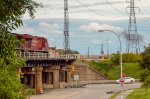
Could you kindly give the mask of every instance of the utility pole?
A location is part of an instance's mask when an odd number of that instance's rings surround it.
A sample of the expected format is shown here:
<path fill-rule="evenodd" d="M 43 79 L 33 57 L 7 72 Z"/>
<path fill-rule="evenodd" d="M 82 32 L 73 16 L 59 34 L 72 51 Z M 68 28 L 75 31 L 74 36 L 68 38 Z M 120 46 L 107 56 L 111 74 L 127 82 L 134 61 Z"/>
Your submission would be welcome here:
<path fill-rule="evenodd" d="M 136 50 L 136 53 L 138 53 L 139 41 L 138 35 L 137 32 L 136 17 L 135 13 L 135 9 L 140 9 L 137 7 L 135 7 L 135 3 L 134 0 L 127 1 L 127 0 L 125 1 L 131 5 L 128 7 L 126 7 L 130 9 L 130 12 L 127 14 L 129 14 L 129 18 L 128 33 L 128 37 L 127 42 L 128 40 L 127 48 L 128 54 L 130 51 L 131 46 L 133 49 L 133 46 Z"/>
<path fill-rule="evenodd" d="M 101 58 L 104 59 L 104 55 L 103 44 L 101 44 Z"/>
<path fill-rule="evenodd" d="M 108 37 L 107 39 L 107 59 L 109 59 L 109 50 L 108 41 Z"/>
<path fill-rule="evenodd" d="M 69 21 L 68 8 L 68 0 L 64 0 L 64 51 L 66 59 L 67 60 L 68 60 L 70 52 L 70 48 L 69 35 Z"/>
<path fill-rule="evenodd" d="M 88 48 L 88 60 L 89 58 L 89 52 L 90 50 L 88 46 Z"/>

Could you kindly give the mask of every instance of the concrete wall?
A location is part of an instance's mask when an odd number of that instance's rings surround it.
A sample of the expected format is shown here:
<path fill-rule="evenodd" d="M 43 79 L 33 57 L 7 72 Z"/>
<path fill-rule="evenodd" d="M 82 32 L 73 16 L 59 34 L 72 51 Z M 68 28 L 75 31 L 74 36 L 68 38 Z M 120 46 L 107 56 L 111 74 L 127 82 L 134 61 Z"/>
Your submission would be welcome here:
<path fill-rule="evenodd" d="M 106 78 L 101 74 L 97 72 L 95 72 L 97 71 L 91 68 L 87 65 L 82 63 L 74 63 L 75 69 L 75 73 L 73 74 L 78 75 L 79 75 L 79 81 L 90 81 L 101 80 L 105 80 Z"/>

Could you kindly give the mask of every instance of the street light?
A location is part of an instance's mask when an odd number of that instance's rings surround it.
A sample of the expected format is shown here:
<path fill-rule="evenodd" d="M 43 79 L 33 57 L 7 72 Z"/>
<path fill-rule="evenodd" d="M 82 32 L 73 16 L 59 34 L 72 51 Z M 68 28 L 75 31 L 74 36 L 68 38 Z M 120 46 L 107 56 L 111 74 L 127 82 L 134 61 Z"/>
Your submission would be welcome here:
<path fill-rule="evenodd" d="M 120 72 L 121 72 L 120 75 L 121 80 L 123 80 L 122 73 L 123 75 L 122 70 L 122 47 L 120 38 L 117 33 L 113 32 L 115 31 L 107 30 L 98 30 L 98 32 L 103 32 L 108 31 L 114 34 L 118 37 L 120 45 L 120 69 L 121 67 Z M 121 91 L 122 95 L 121 93 L 121 99 L 123 99 L 123 85 L 121 85 L 122 89 L 121 87 Z"/>

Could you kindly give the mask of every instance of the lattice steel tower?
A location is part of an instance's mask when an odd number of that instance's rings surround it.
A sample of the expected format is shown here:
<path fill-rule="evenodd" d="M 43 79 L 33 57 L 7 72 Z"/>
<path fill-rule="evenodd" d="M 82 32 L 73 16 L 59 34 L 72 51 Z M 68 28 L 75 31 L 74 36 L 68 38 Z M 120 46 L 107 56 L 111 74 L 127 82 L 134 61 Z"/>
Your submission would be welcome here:
<path fill-rule="evenodd" d="M 136 18 L 135 13 L 135 9 L 139 8 L 138 9 L 140 8 L 136 7 L 135 8 L 135 4 L 134 0 L 131 0 L 126 2 L 131 4 L 130 5 L 129 7 L 126 7 L 130 9 L 129 15 L 129 19 L 128 32 L 128 40 L 127 38 L 128 44 L 127 48 L 128 54 L 130 52 L 130 48 L 135 48 L 136 49 L 136 53 L 138 53 L 139 41 L 138 35 L 137 32 Z"/>
<path fill-rule="evenodd" d="M 64 0 L 64 50 L 66 58 L 69 58 L 70 47 L 69 36 L 69 21 L 68 8 L 68 0 Z"/>

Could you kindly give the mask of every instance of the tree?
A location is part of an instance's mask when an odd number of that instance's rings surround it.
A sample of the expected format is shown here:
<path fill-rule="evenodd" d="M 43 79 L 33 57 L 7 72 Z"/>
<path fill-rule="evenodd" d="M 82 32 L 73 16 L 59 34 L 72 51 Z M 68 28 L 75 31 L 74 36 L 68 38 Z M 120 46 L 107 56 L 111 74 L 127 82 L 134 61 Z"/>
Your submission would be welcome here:
<path fill-rule="evenodd" d="M 142 83 L 142 87 L 145 87 L 147 91 L 147 87 L 148 89 L 150 86 L 150 43 L 148 47 L 145 47 L 145 49 L 143 53 L 142 54 L 142 60 L 141 65 L 142 69 L 141 76 L 140 75 Z"/>
<path fill-rule="evenodd" d="M 116 65 L 118 65 L 120 61 L 120 55 L 118 51 L 115 55 L 114 53 L 113 56 L 111 59 L 112 63 Z"/>
<path fill-rule="evenodd" d="M 12 35 L 10 31 L 17 28 L 22 25 L 23 25 L 21 17 L 24 14 L 28 11 L 31 18 L 34 18 L 35 7 L 36 9 L 40 4 L 37 3 L 31 0 L 1 0 L 0 3 L 0 99 L 21 99 L 25 98 L 23 94 L 23 86 L 20 81 L 20 78 L 17 73 L 17 69 L 22 66 L 23 66 L 24 62 L 17 54 L 16 46 L 19 42 L 14 35 Z"/>
<path fill-rule="evenodd" d="M 142 61 L 142 58 L 140 54 L 129 53 L 125 53 L 123 54 L 122 55 L 122 62 L 125 63 L 138 63 Z M 113 57 L 111 59 L 114 64 L 119 64 L 120 60 L 120 56 L 119 53 L 115 53 L 117 54 L 113 54 Z"/>
<path fill-rule="evenodd" d="M 79 52 L 75 50 L 69 50 L 69 53 L 72 54 L 79 54 Z M 64 54 L 64 50 L 62 49 L 56 49 L 56 51 L 58 51 L 62 56 Z"/>
<path fill-rule="evenodd" d="M 11 30 L 15 29 L 22 25 L 23 25 L 21 17 L 27 12 L 28 12 L 30 17 L 33 18 L 34 18 L 35 7 L 36 9 L 39 5 L 40 7 L 40 4 L 35 2 L 36 1 L 30 0 L 1 0 L 0 3 L 0 24 L 1 28 L 5 28 Z"/>
<path fill-rule="evenodd" d="M 145 49 L 143 53 L 142 54 L 142 60 L 141 65 L 143 69 L 147 69 L 145 68 L 150 69 L 150 43 L 148 47 L 144 47 Z"/>

